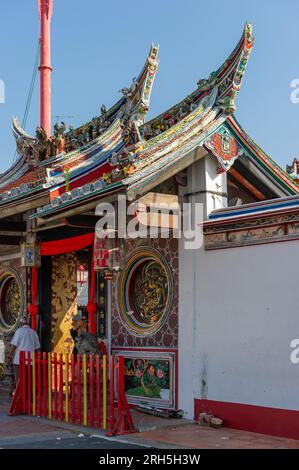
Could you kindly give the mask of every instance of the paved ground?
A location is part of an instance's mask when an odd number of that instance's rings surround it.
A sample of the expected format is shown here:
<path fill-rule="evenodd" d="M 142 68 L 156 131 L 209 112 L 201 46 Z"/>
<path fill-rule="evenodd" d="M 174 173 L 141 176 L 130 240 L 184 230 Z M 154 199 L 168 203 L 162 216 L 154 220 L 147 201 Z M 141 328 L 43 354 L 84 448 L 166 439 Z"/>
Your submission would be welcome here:
<path fill-rule="evenodd" d="M 12 441 L 9 443 L 2 443 L 0 449 L 63 449 L 67 449 L 71 450 L 78 449 L 93 449 L 97 450 L 118 449 L 133 449 L 144 448 L 144 447 L 136 444 L 120 443 L 121 442 L 108 441 L 104 439 L 92 437 L 87 437 L 79 438 L 75 436 L 68 437 L 64 436 L 53 439 L 48 437 L 43 440 L 38 440 L 34 439 L 29 442 L 24 440 L 21 442 Z"/>
<path fill-rule="evenodd" d="M 4 412 L 0 407 L 0 449 L 130 449 L 143 448 L 142 443 L 126 442 L 122 442 L 117 439 L 111 439 L 99 434 L 95 435 L 91 434 L 93 431 L 86 432 L 86 428 L 82 432 L 76 428 L 72 429 L 72 427 L 64 428 L 57 426 L 51 422 L 45 423 L 45 419 L 41 421 L 37 418 L 32 418 L 23 416 L 13 417 L 8 417 L 6 411 Z"/>
<path fill-rule="evenodd" d="M 154 431 L 139 433 L 135 438 L 135 442 L 139 442 L 160 448 L 182 448 L 205 449 L 299 449 L 299 441 L 295 440 L 270 436 L 225 428 L 219 429 L 215 429 L 207 427 L 203 427 L 196 424 L 188 424 L 180 427 L 169 427 L 165 433 L 165 429 L 158 429 Z"/>
<path fill-rule="evenodd" d="M 7 413 L 9 401 L 6 394 L 0 391 L 0 448 L 7 449 L 135 449 L 144 447 L 164 449 L 284 449 L 299 449 L 299 441 L 252 433 L 225 428 L 216 430 L 211 428 L 198 426 L 185 420 L 178 425 L 178 420 L 174 421 L 149 417 L 142 414 L 140 416 L 135 412 L 135 419 L 141 432 L 127 436 L 121 436 L 113 438 L 108 438 L 99 431 L 57 422 L 25 416 L 8 417 Z"/>
<path fill-rule="evenodd" d="M 102 433 L 95 434 L 95 430 L 87 430 L 86 428 L 67 425 L 33 417 L 23 416 L 9 417 L 7 413 L 8 410 L 9 400 L 6 393 L 0 390 L 0 449 L 131 449 L 144 448 L 143 443 L 126 442 L 113 438 L 108 438 Z"/>

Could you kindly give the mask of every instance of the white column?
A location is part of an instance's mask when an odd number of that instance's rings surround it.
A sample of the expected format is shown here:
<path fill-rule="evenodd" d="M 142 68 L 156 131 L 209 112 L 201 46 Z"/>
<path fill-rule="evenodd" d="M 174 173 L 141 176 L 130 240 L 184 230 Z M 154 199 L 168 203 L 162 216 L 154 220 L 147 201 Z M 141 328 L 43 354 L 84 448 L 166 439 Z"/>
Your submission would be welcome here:
<path fill-rule="evenodd" d="M 183 237 L 179 241 L 179 408 L 183 409 L 186 418 L 193 419 L 194 413 L 194 398 L 204 396 L 207 392 L 205 388 L 205 357 L 198 358 L 198 345 L 202 334 L 200 322 L 201 315 L 207 313 L 201 311 L 200 304 L 199 288 L 202 276 L 206 276 L 202 261 L 203 247 L 198 249 L 186 250 Z M 187 168 L 187 186 L 180 188 L 180 202 L 202 203 L 204 221 L 212 211 L 227 206 L 227 182 L 226 173 L 219 173 L 217 158 L 208 154 Z"/>
<path fill-rule="evenodd" d="M 192 164 L 187 170 L 187 187 L 181 187 L 181 196 L 184 196 L 184 202 L 201 202 L 204 207 L 204 219 L 207 219 L 209 214 L 213 211 L 227 206 L 227 172 L 219 172 L 219 165 L 216 158 L 210 154 L 206 154 L 203 158 Z"/>

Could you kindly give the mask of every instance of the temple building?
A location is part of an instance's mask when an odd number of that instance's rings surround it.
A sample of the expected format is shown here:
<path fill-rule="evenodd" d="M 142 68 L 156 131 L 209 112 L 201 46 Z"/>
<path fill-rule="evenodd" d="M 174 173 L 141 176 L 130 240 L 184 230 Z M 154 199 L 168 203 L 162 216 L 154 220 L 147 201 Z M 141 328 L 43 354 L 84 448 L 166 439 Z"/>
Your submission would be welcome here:
<path fill-rule="evenodd" d="M 52 135 L 50 123 L 50 42 L 51 1 L 40 0 L 42 32 L 41 103 L 41 120 L 35 136 L 28 135 L 14 117 L 12 125 L 19 159 L 0 177 L 0 330 L 8 342 L 18 325 L 21 315 L 28 313 L 40 336 L 43 351 L 71 352 L 73 345 L 69 332 L 73 315 L 79 311 L 88 318 L 90 330 L 104 341 L 109 354 L 125 355 L 125 384 L 128 400 L 132 405 L 142 403 L 159 408 L 182 409 L 186 417 L 192 419 L 201 411 L 214 412 L 232 426 L 262 432 L 299 437 L 299 375 L 290 359 L 290 343 L 298 334 L 298 250 L 293 250 L 299 238 L 299 185 L 251 139 L 234 116 L 236 102 L 253 45 L 252 27 L 247 23 L 232 54 L 206 79 L 200 79 L 188 96 L 150 121 L 146 120 L 158 64 L 158 45 L 151 46 L 143 68 L 132 84 L 122 90 L 122 96 L 110 107 L 101 106 L 100 114 L 78 128 L 67 128 L 65 124 L 55 125 Z M 177 237 L 180 216 L 173 207 L 190 206 L 204 241 L 190 248 L 186 237 Z M 100 238 L 97 229 L 111 206 L 115 211 L 116 227 L 114 237 Z M 144 233 L 137 237 L 122 236 L 120 218 L 132 227 L 154 225 L 158 233 L 152 238 Z M 153 377 L 150 384 L 142 381 L 145 370 Z M 165 219 L 162 212 L 167 207 L 173 210 Z M 159 216 L 154 218 L 150 211 L 154 206 Z M 201 208 L 201 216 L 194 210 L 197 205 Z"/>

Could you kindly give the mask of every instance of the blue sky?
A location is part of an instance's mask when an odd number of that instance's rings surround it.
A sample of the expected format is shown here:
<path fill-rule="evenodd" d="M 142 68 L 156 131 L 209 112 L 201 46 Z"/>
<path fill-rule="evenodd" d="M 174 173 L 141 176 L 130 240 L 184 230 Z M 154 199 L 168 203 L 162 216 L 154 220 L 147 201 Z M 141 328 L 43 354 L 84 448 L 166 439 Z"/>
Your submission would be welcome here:
<path fill-rule="evenodd" d="M 153 91 L 150 118 L 171 106 L 195 89 L 199 78 L 206 77 L 221 64 L 232 50 L 239 39 L 246 20 L 253 24 L 255 43 L 238 100 L 236 115 L 243 127 L 266 152 L 283 167 L 299 153 L 299 105 L 292 104 L 290 82 L 299 77 L 298 31 L 299 0 L 252 0 L 248 2 L 229 0 L 165 0 L 145 2 L 134 0 L 123 1 L 119 0 L 54 0 L 54 13 L 52 23 L 53 115 L 73 115 L 74 119 L 63 119 L 76 127 L 98 113 L 101 104 L 112 105 L 119 97 L 119 89 L 130 84 L 142 67 L 151 42 L 158 43 L 160 47 L 160 64 Z M 14 155 L 14 141 L 10 127 L 12 114 L 22 119 L 25 106 L 34 63 L 39 32 L 39 23 L 36 0 L 2 0 L 0 26 L 0 79 L 4 80 L 6 88 L 6 103 L 0 105 L 0 171 L 7 169 L 12 162 Z M 32 134 L 39 121 L 38 86 L 37 82 L 26 130 Z"/>

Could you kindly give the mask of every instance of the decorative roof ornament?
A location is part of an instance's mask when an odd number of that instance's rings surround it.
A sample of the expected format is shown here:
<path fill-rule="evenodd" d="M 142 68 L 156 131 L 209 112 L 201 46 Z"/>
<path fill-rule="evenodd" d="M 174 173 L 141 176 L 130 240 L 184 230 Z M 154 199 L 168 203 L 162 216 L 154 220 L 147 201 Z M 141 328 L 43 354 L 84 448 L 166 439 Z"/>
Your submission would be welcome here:
<path fill-rule="evenodd" d="M 12 122 L 12 130 L 16 141 L 16 145 L 17 151 L 19 155 L 24 155 L 27 147 L 31 145 L 33 145 L 34 141 L 34 137 L 33 137 L 26 133 L 24 129 L 22 129 L 22 128 L 19 121 L 16 117 L 13 117 Z"/>
<path fill-rule="evenodd" d="M 216 103 L 219 109 L 223 110 L 227 114 L 231 114 L 236 110 L 235 100 L 240 90 L 243 78 L 247 65 L 253 44 L 254 40 L 252 33 L 252 26 L 248 23 L 246 23 L 241 40 L 235 50 L 228 59 L 224 65 L 228 64 L 228 73 L 224 73 L 223 69 L 221 68 L 216 72 L 218 76 L 217 84 L 219 89 L 219 97 Z M 230 66 L 232 63 L 233 67 Z"/>
<path fill-rule="evenodd" d="M 152 87 L 158 65 L 157 57 L 158 47 L 152 46 L 142 71 L 128 88 L 122 90 L 123 95 L 118 102 L 108 109 L 102 104 L 100 115 L 76 129 L 72 128 L 64 134 L 64 125 L 57 127 L 55 134 L 50 140 L 52 146 L 47 154 L 47 143 L 42 129 L 38 129 L 36 138 L 30 136 L 14 121 L 13 128 L 21 157 L 0 179 L 0 188 L 3 192 L 0 203 L 6 204 L 6 200 L 25 197 L 28 191 L 43 190 L 45 194 L 49 193 L 53 205 L 49 204 L 38 210 L 39 216 L 54 212 L 93 195 L 107 194 L 111 191 L 126 190 L 129 199 L 133 199 L 154 187 L 157 183 L 157 179 L 164 180 L 174 173 L 175 168 L 180 170 L 187 167 L 191 151 L 201 146 L 210 146 L 212 151 L 216 152 L 222 171 L 227 171 L 238 156 L 241 145 L 251 159 L 251 154 L 248 149 L 254 145 L 241 130 L 236 137 L 234 116 L 230 115 L 235 109 L 235 99 L 239 91 L 253 42 L 251 25 L 246 24 L 242 37 L 233 51 L 221 67 L 211 73 L 208 79 L 199 81 L 196 90 L 174 106 L 140 127 L 148 111 Z M 268 163 L 270 175 L 278 175 L 280 190 L 288 194 L 298 193 L 298 187 L 271 162 L 268 157 L 261 157 L 261 150 L 255 146 L 253 158 L 264 165 Z M 65 154 L 61 153 L 57 155 L 52 139 L 61 135 L 65 141 Z M 48 179 L 38 175 L 39 186 L 34 186 L 38 169 L 48 175 Z M 21 183 L 30 182 L 28 190 L 21 191 Z M 39 153 L 34 153 L 35 145 L 39 145 Z M 42 155 L 54 157 L 43 161 Z M 223 132 L 219 132 L 225 122 Z"/>
<path fill-rule="evenodd" d="M 141 138 L 137 123 L 133 120 L 131 118 L 129 115 L 125 115 L 121 121 L 122 134 L 122 138 L 125 145 L 125 147 L 135 147 L 136 144 L 141 141 Z"/>
<path fill-rule="evenodd" d="M 142 148 L 144 142 L 139 128 L 144 124 L 144 120 L 149 108 L 151 93 L 155 76 L 158 66 L 157 56 L 159 48 L 158 46 L 152 45 L 144 67 L 138 78 L 134 78 L 130 88 L 123 88 L 121 91 L 127 101 L 124 114 L 121 116 L 120 123 L 122 133 L 122 137 L 125 147 L 124 153 L 128 156 L 130 153 L 134 153 Z"/>
<path fill-rule="evenodd" d="M 157 57 L 160 46 L 152 44 L 144 67 L 138 78 L 134 78 L 130 88 L 123 88 L 121 91 L 127 101 L 125 112 L 126 115 L 130 115 L 130 119 L 136 123 L 139 126 L 143 124 L 146 115 L 149 109 L 151 92 L 153 87 L 154 80 L 158 67 L 158 62 Z"/>
<path fill-rule="evenodd" d="M 31 163 L 38 163 L 43 161 L 62 152 L 64 148 L 64 135 L 66 128 L 64 123 L 60 126 L 55 123 L 54 130 L 54 134 L 52 137 L 48 138 L 44 129 L 39 126 L 36 129 L 36 133 L 35 137 L 28 135 L 22 128 L 17 118 L 13 118 L 12 123 L 12 129 L 16 142 L 16 146 L 18 154 L 25 159 L 26 162 Z"/>
<path fill-rule="evenodd" d="M 201 91 L 208 91 L 212 89 L 217 83 L 217 74 L 216 72 L 212 72 L 207 80 L 203 78 L 198 81 L 197 84 Z"/>

